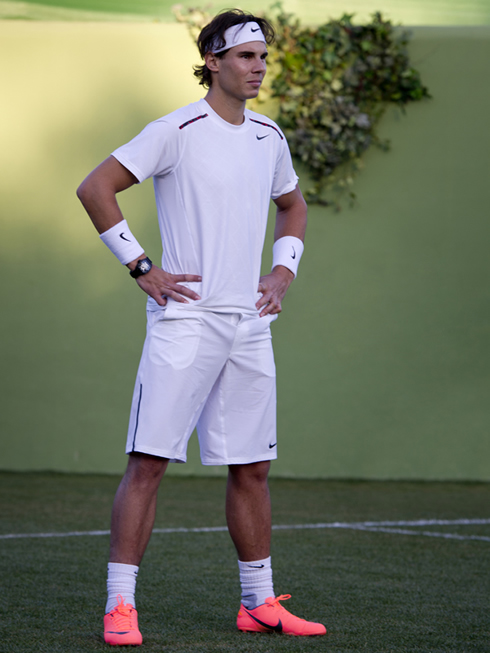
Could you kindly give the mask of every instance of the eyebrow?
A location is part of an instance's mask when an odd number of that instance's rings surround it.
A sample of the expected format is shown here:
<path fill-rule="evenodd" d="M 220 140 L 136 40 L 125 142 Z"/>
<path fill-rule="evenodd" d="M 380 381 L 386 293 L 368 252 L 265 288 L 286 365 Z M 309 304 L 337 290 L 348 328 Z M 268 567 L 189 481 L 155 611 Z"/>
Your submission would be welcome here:
<path fill-rule="evenodd" d="M 254 51 L 244 50 L 236 52 L 239 56 L 244 55 L 251 55 L 253 56 L 258 55 L 262 57 L 263 56 L 268 56 L 268 52 L 267 50 L 264 52 L 260 53 L 260 54 Z"/>

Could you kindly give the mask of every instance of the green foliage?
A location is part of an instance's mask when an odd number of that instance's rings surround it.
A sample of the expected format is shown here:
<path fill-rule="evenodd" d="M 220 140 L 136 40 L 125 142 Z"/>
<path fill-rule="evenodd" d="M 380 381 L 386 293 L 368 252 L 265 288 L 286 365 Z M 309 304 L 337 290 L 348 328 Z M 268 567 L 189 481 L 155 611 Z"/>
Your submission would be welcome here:
<path fill-rule="evenodd" d="M 389 150 L 389 141 L 379 139 L 376 128 L 389 102 L 403 109 L 407 103 L 430 97 L 428 90 L 422 83 L 419 74 L 410 64 L 407 48 L 410 36 L 408 32 L 396 28 L 377 11 L 369 24 L 355 25 L 351 14 L 345 14 L 338 20 L 332 20 L 317 27 L 302 26 L 299 20 L 292 15 L 284 12 L 281 3 L 276 3 L 264 14 L 276 27 L 276 41 L 269 50 L 272 81 L 264 94 L 276 100 L 277 110 L 276 120 L 285 133 L 293 156 L 303 163 L 313 183 L 304 192 L 307 201 L 340 208 L 338 197 L 346 192 L 352 201 L 356 197 L 352 190 L 353 178 L 363 165 L 362 154 L 373 144 L 384 150 Z M 180 6 L 175 8 L 177 20 L 186 23 L 193 38 L 210 19 L 206 10 L 190 9 L 183 15 Z"/>
<path fill-rule="evenodd" d="M 279 13 L 273 18 L 277 33 L 274 55 L 277 70 L 272 83 L 272 95 L 279 99 L 278 122 L 286 134 L 293 156 L 301 160 L 309 172 L 314 184 L 305 193 L 309 202 L 339 205 L 328 196 L 334 191 L 348 191 L 351 198 L 355 197 L 350 188 L 353 182 L 353 176 L 362 166 L 362 155 L 372 143 L 386 150 L 390 144 L 377 136 L 376 127 L 389 102 L 403 108 L 408 102 L 430 97 L 426 87 L 422 85 L 419 74 L 410 64 L 407 49 L 409 32 L 397 30 L 379 13 L 374 13 L 371 24 L 356 25 L 352 22 L 353 16 L 348 14 L 317 27 L 304 27 L 290 14 L 284 13 L 280 5 L 275 5 Z"/>

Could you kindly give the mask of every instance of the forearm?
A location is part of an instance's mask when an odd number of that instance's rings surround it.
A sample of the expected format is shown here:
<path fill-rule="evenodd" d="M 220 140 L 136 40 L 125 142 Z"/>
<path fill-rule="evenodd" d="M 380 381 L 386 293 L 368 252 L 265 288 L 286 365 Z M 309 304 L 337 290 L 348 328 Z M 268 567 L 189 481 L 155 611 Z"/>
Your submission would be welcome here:
<path fill-rule="evenodd" d="M 99 189 L 96 184 L 86 184 L 86 179 L 76 192 L 78 196 L 99 234 L 104 233 L 112 227 L 122 221 L 124 217 L 117 202 L 115 195 L 103 188 Z"/>
<path fill-rule="evenodd" d="M 282 301 L 288 289 L 296 274 L 298 264 L 302 254 L 307 220 L 307 206 L 297 185 L 295 190 L 274 200 L 277 207 L 273 254 L 273 270 L 267 275 L 261 277 L 258 290 L 262 295 L 255 305 L 260 312 L 260 317 L 277 314 L 282 311 Z"/>
<path fill-rule="evenodd" d="M 295 190 L 275 200 L 277 208 L 273 252 L 273 271 L 281 270 L 285 273 L 287 269 L 294 279 L 297 273 L 298 265 L 302 255 L 307 221 L 307 205 L 297 185 Z"/>
<path fill-rule="evenodd" d="M 131 270 L 135 268 L 137 260 L 145 257 L 143 249 L 137 242 L 132 235 L 116 200 L 115 193 L 109 191 L 104 186 L 100 187 L 96 180 L 85 180 L 79 188 L 77 194 L 99 234 L 104 242 L 119 259 L 124 264 Z M 122 242 L 113 233 L 112 227 L 119 228 L 115 225 L 123 225 L 120 230 L 124 229 L 123 234 L 120 238 L 124 238 Z M 129 252 L 123 247 L 127 248 L 131 240 Z"/>

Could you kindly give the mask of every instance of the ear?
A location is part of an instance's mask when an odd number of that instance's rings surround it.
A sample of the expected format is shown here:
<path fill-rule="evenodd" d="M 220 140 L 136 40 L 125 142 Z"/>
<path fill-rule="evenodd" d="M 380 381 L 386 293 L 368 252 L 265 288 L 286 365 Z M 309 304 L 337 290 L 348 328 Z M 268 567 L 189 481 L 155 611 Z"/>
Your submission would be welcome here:
<path fill-rule="evenodd" d="M 208 69 L 212 72 L 219 72 L 219 60 L 214 54 L 214 53 L 209 52 L 204 55 L 204 57 L 205 63 Z"/>

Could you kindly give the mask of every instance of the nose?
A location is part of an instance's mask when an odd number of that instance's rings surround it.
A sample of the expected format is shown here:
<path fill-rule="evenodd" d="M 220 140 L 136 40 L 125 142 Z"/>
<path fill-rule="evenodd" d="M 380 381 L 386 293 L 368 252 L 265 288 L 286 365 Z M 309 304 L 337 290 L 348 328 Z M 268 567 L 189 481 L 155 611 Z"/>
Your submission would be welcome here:
<path fill-rule="evenodd" d="M 255 63 L 253 72 L 258 72 L 266 74 L 265 73 L 267 68 L 266 61 L 266 60 L 261 58 L 257 58 L 256 60 L 255 58 Z"/>

